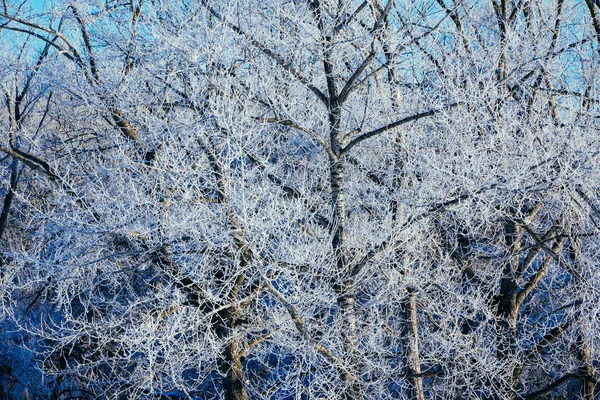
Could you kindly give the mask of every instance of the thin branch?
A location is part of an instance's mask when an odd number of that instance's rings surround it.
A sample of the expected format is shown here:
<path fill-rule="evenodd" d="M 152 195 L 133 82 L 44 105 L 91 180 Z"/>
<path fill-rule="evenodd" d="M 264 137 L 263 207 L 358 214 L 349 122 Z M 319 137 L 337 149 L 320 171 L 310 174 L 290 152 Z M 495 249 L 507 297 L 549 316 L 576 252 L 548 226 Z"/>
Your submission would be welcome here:
<path fill-rule="evenodd" d="M 88 32 L 85 22 L 81 17 L 75 6 L 71 3 L 70 7 L 80 27 L 80 29 L 88 55 L 89 59 L 89 63 L 92 75 L 97 83 L 101 83 L 102 82 L 100 78 L 94 53 L 91 39 Z"/>
<path fill-rule="evenodd" d="M 54 173 L 48 163 L 34 156 L 24 152 L 17 148 L 9 148 L 0 145 L 0 151 L 17 159 L 32 169 L 41 171 L 44 174 L 52 181 L 57 182 L 55 181 L 61 182 L 60 177 Z"/>
<path fill-rule="evenodd" d="M 553 258 L 550 253 L 544 260 L 538 270 L 534 275 L 525 285 L 521 291 L 517 294 L 516 299 L 516 309 L 518 310 L 521 306 L 524 301 L 531 292 L 536 288 L 538 283 L 543 279 Z M 554 245 L 551 250 L 554 254 L 559 251 L 562 247 L 564 242 L 564 238 L 560 238 Z"/>
<path fill-rule="evenodd" d="M 342 103 L 345 101 L 351 90 L 353 85 L 364 71 L 374 59 L 376 54 L 375 44 L 376 38 L 374 37 L 371 43 L 371 49 L 368 55 L 354 73 L 348 80 L 338 96 L 338 102 Z"/>
<path fill-rule="evenodd" d="M 273 286 L 266 278 L 267 291 L 273 295 L 286 309 L 298 331 L 307 341 L 313 345 L 316 350 L 332 364 L 338 366 L 339 369 L 342 364 L 328 348 L 314 340 L 308 332 L 300 315 L 294 306 L 276 289 Z"/>
<path fill-rule="evenodd" d="M 577 194 L 587 203 L 592 210 L 596 217 L 600 219 L 600 210 L 598 207 L 581 188 L 579 185 L 576 189 Z M 590 218 L 596 227 L 600 228 L 599 224 L 598 224 L 594 218 Z"/>
<path fill-rule="evenodd" d="M 538 341 L 536 345 L 525 351 L 524 355 L 524 359 L 531 361 L 534 361 L 537 356 L 541 354 L 546 348 L 556 340 L 574 324 L 579 313 L 578 311 L 576 315 L 570 318 L 562 324 L 552 329 L 548 332 Z M 579 299 L 574 306 L 577 307 L 582 303 Z"/>
<path fill-rule="evenodd" d="M 275 175 L 267 172 L 266 176 L 272 183 L 276 185 L 290 198 L 303 200 L 304 203 L 313 214 L 317 224 L 323 228 L 327 228 L 331 225 L 328 219 L 320 213 L 315 205 L 309 204 L 308 200 L 299 190 L 284 183 L 282 179 Z M 267 165 L 255 155 L 251 153 L 246 153 L 251 162 L 256 163 L 264 171 L 267 169 Z"/>
<path fill-rule="evenodd" d="M 99 75 L 96 62 L 93 56 L 91 40 L 85 26 L 84 22 L 76 11 L 75 7 L 71 7 L 80 25 L 85 45 L 90 56 L 90 63 L 91 72 L 83 58 L 75 47 L 68 39 L 68 38 L 58 31 L 3 13 L 0 16 L 23 25 L 54 35 L 55 39 L 50 40 L 34 32 L 23 29 L 8 27 L 11 30 L 26 33 L 43 41 L 47 44 L 57 49 L 59 53 L 64 55 L 70 60 L 80 67 L 90 85 L 96 86 L 102 82 Z M 112 99 L 103 94 L 99 94 L 100 99 L 106 102 L 111 116 L 114 123 L 121 133 L 126 137 L 139 143 L 139 135 L 137 131 L 129 121 L 124 117 L 124 113 L 115 106 L 111 105 Z M 64 49 L 55 42 L 56 38 L 60 38 L 69 50 Z"/>
<path fill-rule="evenodd" d="M 38 170 L 48 177 L 51 181 L 57 184 L 61 188 L 70 196 L 74 198 L 76 203 L 82 205 L 85 210 L 89 212 L 92 217 L 96 222 L 100 222 L 100 216 L 86 200 L 78 195 L 62 178 L 55 173 L 47 162 L 33 155 L 24 152 L 17 148 L 12 149 L 0 145 L 0 151 L 17 159 L 33 170 Z"/>
<path fill-rule="evenodd" d="M 393 6 L 394 0 L 388 0 L 388 1 L 385 8 L 386 9 L 380 10 L 380 14 L 378 18 L 373 26 L 371 30 L 371 34 L 375 32 L 381 27 L 383 23 L 386 19 L 392 6 Z"/>
<path fill-rule="evenodd" d="M 600 55 L 600 16 L 597 11 L 595 6 L 593 0 L 585 0 L 585 2 L 587 6 L 590 13 L 590 16 L 592 20 L 592 24 L 594 28 L 596 34 L 597 46 L 597 50 Z"/>
<path fill-rule="evenodd" d="M 516 18 L 519 13 L 531 0 L 521 0 L 517 2 L 517 3 L 514 7 L 507 21 L 509 26 L 512 26 Z"/>
<path fill-rule="evenodd" d="M 44 26 L 37 24 L 18 18 L 15 16 L 11 16 L 5 13 L 0 13 L 0 17 L 3 17 L 7 19 L 40 31 L 46 32 L 59 38 L 62 40 L 72 54 L 71 59 L 75 61 L 82 69 L 89 82 L 93 85 L 94 83 L 93 77 L 90 75 L 85 63 L 84 63 L 83 59 L 75 47 L 65 35 L 56 30 L 44 27 Z M 26 30 L 20 30 L 20 32 L 31 34 L 35 37 L 40 39 L 56 48 L 60 51 L 61 54 L 66 54 L 65 50 L 48 39 L 44 38 L 40 35 Z M 18 28 L 7 28 L 9 29 L 17 31 Z"/>
<path fill-rule="evenodd" d="M 580 374 L 572 373 L 568 373 L 554 381 L 550 384 L 542 389 L 524 396 L 524 400 L 534 400 L 549 393 L 553 391 L 568 381 L 576 379 L 577 380 L 584 381 L 588 379 L 588 377 Z"/>
<path fill-rule="evenodd" d="M 316 140 L 320 144 L 321 144 L 329 156 L 331 158 L 336 159 L 337 157 L 333 152 L 329 143 L 316 132 L 310 129 L 301 126 L 290 120 L 283 120 L 276 118 L 255 118 L 257 121 L 265 123 L 274 123 L 279 125 L 291 127 L 300 131 L 306 133 Z"/>
<path fill-rule="evenodd" d="M 5 231 L 7 224 L 11 206 L 14 196 L 18 182 L 18 163 L 17 159 L 14 159 L 11 165 L 11 171 L 8 190 L 3 203 L 2 212 L 0 215 L 0 237 L 1 239 Z"/>
<path fill-rule="evenodd" d="M 538 245 L 554 258 L 558 258 L 560 254 L 558 254 L 546 245 L 544 240 L 525 223 L 525 221 L 516 218 L 515 222 L 516 222 L 535 240 Z"/>
<path fill-rule="evenodd" d="M 464 193 L 451 200 L 430 206 L 427 211 L 412 217 L 408 218 L 396 232 L 396 234 L 403 231 L 416 222 L 420 221 L 428 216 L 444 211 L 449 207 L 469 198 L 485 191 L 497 188 L 498 184 L 493 184 L 482 188 L 472 193 Z M 373 248 L 358 261 L 350 270 L 351 276 L 357 276 L 366 264 L 376 256 L 386 250 L 389 246 L 393 244 L 393 238 L 389 238 Z"/>
<path fill-rule="evenodd" d="M 240 356 L 246 356 L 250 351 L 253 348 L 267 340 L 271 338 L 275 332 L 276 332 L 282 329 L 274 329 L 276 330 L 271 331 L 264 335 L 256 339 L 250 343 L 240 352 Z"/>
<path fill-rule="evenodd" d="M 370 52 L 346 83 L 340 92 L 337 99 L 338 103 L 343 103 L 351 91 L 353 86 L 360 76 L 371 63 L 374 59 L 376 54 L 375 44 L 378 36 L 374 34 L 371 44 Z M 372 33 L 377 31 L 381 26 L 386 18 L 393 4 L 394 0 L 388 0 L 388 3 L 373 26 L 371 30 Z"/>
<path fill-rule="evenodd" d="M 366 1 L 362 1 L 364 2 L 360 4 L 355 11 L 341 22 L 333 29 L 333 35 L 337 34 L 340 30 L 346 27 L 364 8 L 369 3 Z"/>
<path fill-rule="evenodd" d="M 286 71 L 292 75 L 296 80 L 303 84 L 319 98 L 324 104 L 329 104 L 329 100 L 325 94 L 312 84 L 298 71 L 283 59 L 283 57 L 272 51 L 264 44 L 258 41 L 252 36 L 236 25 L 228 21 L 210 5 L 211 0 L 201 0 L 203 5 L 215 18 L 238 34 L 244 37 L 255 47 L 274 61 Z"/>
<path fill-rule="evenodd" d="M 521 263 L 517 272 L 517 279 L 530 267 L 537 256 L 538 256 L 542 249 L 537 243 L 531 247 L 525 259 Z M 556 225 L 553 227 L 540 239 L 545 242 L 558 239 L 561 236 L 554 236 L 558 230 Z"/>
<path fill-rule="evenodd" d="M 404 45 L 401 46 L 393 51 L 393 54 L 397 54 L 403 51 L 409 47 L 434 33 L 448 17 L 447 13 L 440 21 L 429 30 L 421 35 L 413 39 Z M 390 58 L 379 67 L 375 69 L 366 76 L 360 81 L 355 84 L 349 91 L 353 91 L 364 84 L 372 78 L 377 75 L 384 70 L 399 65 L 392 61 L 394 60 Z"/>
<path fill-rule="evenodd" d="M 440 6 L 452 20 L 458 31 L 462 39 L 462 43 L 463 47 L 468 54 L 472 56 L 470 45 L 466 38 L 466 36 L 462 22 L 460 16 L 458 12 L 458 4 L 453 9 L 449 9 L 445 4 L 443 0 L 435 0 Z"/>
<path fill-rule="evenodd" d="M 25 33 L 40 40 L 53 47 L 58 51 L 58 53 L 64 56 L 71 61 L 75 61 L 75 57 L 68 52 L 71 50 L 67 50 L 61 47 L 56 43 L 54 41 L 47 38 L 35 32 L 25 29 L 15 27 L 5 26 L 2 28 L 16 32 Z"/>
<path fill-rule="evenodd" d="M 457 106 L 462 103 L 456 102 L 441 108 L 436 108 L 407 117 L 388 124 L 372 131 L 360 134 L 349 142 L 342 150 L 342 154 L 349 152 L 352 148 L 365 140 L 377 135 L 388 131 L 392 129 L 405 124 L 411 122 L 434 115 L 440 112 L 445 111 Z"/>
<path fill-rule="evenodd" d="M 366 175 L 366 177 L 374 183 L 384 188 L 389 194 L 392 189 L 388 185 L 383 179 L 373 172 L 368 170 L 362 166 L 358 160 L 354 157 L 347 155 L 345 159 L 349 164 L 354 166 L 358 168 L 362 172 Z"/>

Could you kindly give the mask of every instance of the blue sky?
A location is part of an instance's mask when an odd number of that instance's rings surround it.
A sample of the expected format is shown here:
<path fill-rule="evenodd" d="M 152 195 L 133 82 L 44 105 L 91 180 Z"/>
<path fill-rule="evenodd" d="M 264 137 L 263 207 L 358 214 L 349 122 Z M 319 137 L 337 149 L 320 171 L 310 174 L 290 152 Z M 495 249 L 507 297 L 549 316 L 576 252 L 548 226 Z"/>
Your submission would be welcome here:
<path fill-rule="evenodd" d="M 29 6 L 37 10 L 42 11 L 44 7 L 45 4 L 47 4 L 51 3 L 51 0 L 29 0 L 27 3 Z"/>
<path fill-rule="evenodd" d="M 49 1 L 46 0 L 30 0 L 30 4 L 35 8 L 43 9 L 43 5 Z"/>

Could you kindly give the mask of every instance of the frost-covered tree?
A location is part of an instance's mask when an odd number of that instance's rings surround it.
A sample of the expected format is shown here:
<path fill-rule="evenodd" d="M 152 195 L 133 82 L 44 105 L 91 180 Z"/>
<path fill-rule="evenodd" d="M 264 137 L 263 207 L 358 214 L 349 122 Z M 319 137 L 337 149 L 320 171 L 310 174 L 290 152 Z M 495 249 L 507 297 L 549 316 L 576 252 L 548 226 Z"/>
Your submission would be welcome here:
<path fill-rule="evenodd" d="M 6 396 L 35 395 L 58 398 L 273 398 L 408 399 L 447 398 L 532 399 L 546 396 L 592 399 L 598 394 L 599 324 L 599 126 L 600 6 L 593 1 L 429 1 L 367 0 L 91 1 L 51 1 L 43 11 L 8 1 L 2 4 L 2 109 L 4 205 L 0 219 L 2 292 L 5 365 L 17 354 L 29 354 L 45 376 L 46 388 L 23 381 L 19 389 L 2 388 Z M 0 369 L 8 383 L 15 375 Z"/>

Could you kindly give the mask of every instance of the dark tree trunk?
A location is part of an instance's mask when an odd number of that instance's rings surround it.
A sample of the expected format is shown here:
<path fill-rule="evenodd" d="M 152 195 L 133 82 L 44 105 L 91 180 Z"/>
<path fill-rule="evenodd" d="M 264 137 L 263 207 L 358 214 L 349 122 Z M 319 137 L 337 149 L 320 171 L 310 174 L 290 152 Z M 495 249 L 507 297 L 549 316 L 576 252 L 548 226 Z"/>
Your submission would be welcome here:
<path fill-rule="evenodd" d="M 407 361 L 407 369 L 409 374 L 413 375 L 422 373 L 419 352 L 419 342 L 418 323 L 416 297 L 415 291 L 409 288 L 409 294 L 402 304 L 402 310 L 405 327 L 402 335 L 404 344 L 405 354 Z M 408 398 L 416 400 L 425 400 L 422 378 L 418 377 L 409 378 L 410 385 L 408 391 Z"/>
<path fill-rule="evenodd" d="M 222 383 L 225 400 L 248 400 L 248 395 L 245 382 L 244 381 L 244 373 L 241 358 L 241 353 L 238 341 L 233 338 L 225 350 L 223 360 L 221 364 L 221 371 L 226 375 Z"/>

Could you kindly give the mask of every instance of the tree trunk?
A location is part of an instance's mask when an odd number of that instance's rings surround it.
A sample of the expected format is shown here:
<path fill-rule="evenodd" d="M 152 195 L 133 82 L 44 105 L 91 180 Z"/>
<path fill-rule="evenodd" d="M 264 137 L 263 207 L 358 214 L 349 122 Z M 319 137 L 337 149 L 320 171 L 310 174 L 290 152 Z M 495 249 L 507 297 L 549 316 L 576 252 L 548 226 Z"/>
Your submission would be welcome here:
<path fill-rule="evenodd" d="M 579 369 L 579 373 L 588 379 L 582 380 L 582 399 L 587 400 L 594 400 L 595 392 L 595 382 L 593 378 L 594 375 L 594 371 L 591 360 L 591 353 L 587 343 L 581 334 L 577 337 L 578 355 L 579 360 L 582 364 Z"/>
<path fill-rule="evenodd" d="M 225 349 L 223 360 L 221 364 L 221 371 L 226 375 L 222 383 L 225 400 L 248 400 L 248 394 L 246 389 L 246 385 L 244 381 L 244 374 L 241 359 L 241 353 L 237 339 L 232 339 Z"/>
<path fill-rule="evenodd" d="M 359 357 L 356 338 L 357 324 L 355 313 L 356 309 L 354 289 L 354 280 L 349 276 L 350 272 L 348 269 L 345 245 L 345 214 L 343 180 L 343 170 L 342 161 L 340 160 L 331 164 L 330 174 L 332 193 L 331 198 L 333 210 L 334 230 L 332 240 L 332 248 L 335 258 L 336 267 L 339 281 L 334 283 L 334 288 L 338 296 L 337 301 L 343 320 L 343 341 L 350 367 L 349 371 L 342 373 L 341 378 L 347 386 L 343 395 L 343 399 L 359 399 L 363 398 L 358 369 Z"/>
<path fill-rule="evenodd" d="M 504 225 L 505 231 L 505 242 L 509 250 L 511 255 L 503 270 L 498 297 L 497 316 L 498 316 L 497 335 L 497 358 L 511 364 L 511 359 L 515 355 L 516 338 L 516 326 L 518 310 L 517 307 L 517 296 L 518 284 L 516 280 L 516 274 L 519 264 L 519 252 L 521 245 L 522 231 L 512 219 L 508 218 Z M 517 371 L 513 368 L 511 371 L 511 389 L 517 385 L 519 379 Z M 515 395 L 514 391 L 510 389 L 510 393 L 504 393 L 509 399 L 514 399 Z"/>
<path fill-rule="evenodd" d="M 402 335 L 403 339 L 408 373 L 413 375 L 422 373 L 419 354 L 419 342 L 418 323 L 416 297 L 413 289 L 411 288 L 407 297 L 402 303 L 402 310 L 405 327 Z M 411 377 L 409 380 L 410 384 L 408 392 L 408 398 L 416 400 L 423 400 L 425 399 L 422 381 L 421 377 Z"/>

